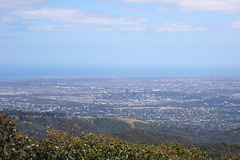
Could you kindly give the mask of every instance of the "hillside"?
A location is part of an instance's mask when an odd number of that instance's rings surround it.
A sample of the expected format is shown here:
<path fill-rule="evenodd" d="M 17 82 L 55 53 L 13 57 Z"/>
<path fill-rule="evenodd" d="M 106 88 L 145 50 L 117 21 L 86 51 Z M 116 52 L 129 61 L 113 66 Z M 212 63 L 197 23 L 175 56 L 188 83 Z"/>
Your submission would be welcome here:
<path fill-rule="evenodd" d="M 183 145 L 188 145 L 193 144 L 193 143 L 187 140 L 182 137 L 174 135 L 162 133 L 160 132 L 148 131 L 140 129 L 134 129 L 132 130 L 123 130 L 110 133 L 108 134 L 112 137 L 118 138 L 122 140 L 134 143 L 146 144 L 153 145 L 158 145 L 163 143 L 166 141 L 176 144 L 177 143 L 179 143 Z"/>
<path fill-rule="evenodd" d="M 191 147 L 182 147 L 180 144 L 172 145 L 169 143 L 165 143 L 159 146 L 153 146 L 129 143 L 129 142 L 117 140 L 113 138 L 104 136 L 97 136 L 91 133 L 89 134 L 83 134 L 83 133 L 76 135 L 70 134 L 67 132 L 62 131 L 58 131 L 49 126 L 45 128 L 47 132 L 46 136 L 40 141 L 36 141 L 30 137 L 20 133 L 14 121 L 0 113 L 0 159 L 10 160 L 11 159 L 80 159 L 124 159 L 129 159 L 133 160 L 144 159 L 154 160 L 163 159 L 171 159 L 175 160 L 186 159 L 193 159 L 204 160 L 209 159 L 208 155 L 203 152 L 198 148 L 193 146 Z M 78 129 L 78 125 L 74 125 L 70 127 L 73 128 Z"/>
<path fill-rule="evenodd" d="M 76 124 L 80 126 L 82 131 L 86 133 L 90 133 L 99 134 L 113 132 L 123 130 L 129 130 L 137 128 L 147 130 L 158 130 L 160 127 L 156 125 L 142 121 L 129 119 L 112 118 L 98 117 L 85 117 L 81 118 L 73 117 L 68 117 L 63 114 L 44 113 L 30 112 L 26 112 L 14 110 L 3 110 L 3 113 L 8 116 L 12 117 L 18 124 L 20 128 L 23 133 L 27 133 L 32 136 L 36 137 L 39 139 L 43 138 L 44 134 L 43 129 L 47 126 L 51 126 L 56 129 L 64 129 L 68 126 L 70 126 L 74 124 Z"/>
<path fill-rule="evenodd" d="M 4 110 L 3 113 L 8 116 L 12 117 L 18 124 L 20 128 L 23 133 L 26 133 L 37 138 L 38 139 L 40 139 L 44 137 L 44 133 L 43 129 L 47 126 L 52 126 L 53 128 L 62 130 L 71 125 L 76 124 L 80 126 L 82 131 L 86 133 L 90 133 L 99 134 L 118 131 L 123 130 L 125 130 L 137 128 L 148 129 L 151 125 L 148 123 L 143 121 L 127 119 L 113 118 L 93 117 L 76 118 L 78 117 L 68 117 L 63 114 L 42 113 L 32 112 L 26 112 L 14 110 Z"/>
<path fill-rule="evenodd" d="M 210 138 L 208 141 L 211 142 L 222 142 L 230 144 L 236 144 L 236 143 L 240 144 L 240 128 L 236 128 L 238 129 L 227 130 L 229 131 L 223 131 L 219 133 L 218 133 Z"/>
<path fill-rule="evenodd" d="M 117 131 L 122 130 L 133 129 L 138 128 L 138 125 L 139 123 L 146 128 L 149 124 L 149 123 L 142 121 L 130 119 L 113 118 L 109 117 L 84 117 L 82 118 L 76 118 L 80 120 L 80 121 L 84 121 L 90 124 L 96 128 L 96 129 L 102 133 L 114 132 Z"/>
<path fill-rule="evenodd" d="M 39 140 L 43 138 L 45 134 L 44 128 L 47 126 L 51 126 L 56 129 L 60 130 L 64 130 L 70 126 L 74 124 L 81 126 L 82 130 L 83 131 L 87 133 L 91 132 L 94 133 L 100 133 L 100 131 L 94 126 L 88 123 L 87 121 L 79 119 L 74 118 L 70 118 L 66 116 L 63 114 L 41 113 L 35 112 L 27 112 L 12 110 L 4 110 L 3 113 L 8 116 L 12 117 L 17 123 L 20 128 L 20 130 L 24 133 L 34 137 Z"/>
<path fill-rule="evenodd" d="M 229 157 L 233 157 L 234 155 L 238 155 L 238 156 L 237 160 L 239 160 L 240 159 L 239 154 L 240 156 L 240 144 L 228 144 L 221 142 L 223 143 L 209 143 L 211 142 L 207 143 L 199 144 L 199 146 L 198 147 L 203 151 L 207 152 L 209 156 L 213 159 L 222 159 L 220 158 L 224 156 L 224 155 Z"/>
<path fill-rule="evenodd" d="M 195 128 L 176 128 L 160 126 L 155 124 L 137 120 L 116 118 L 104 117 L 85 117 L 81 118 L 73 117 L 68 117 L 63 114 L 44 113 L 30 112 L 26 112 L 14 110 L 5 110 L 2 112 L 6 115 L 10 116 L 17 122 L 20 127 L 21 131 L 37 138 L 40 139 L 44 137 L 44 133 L 43 129 L 49 125 L 56 129 L 64 129 L 68 126 L 75 124 L 79 125 L 84 132 L 87 133 L 102 134 L 114 132 L 122 133 L 127 130 L 137 129 L 164 134 L 175 136 L 182 137 L 186 139 L 195 143 L 212 142 L 220 143 L 221 142 L 232 144 L 233 143 L 240 143 L 240 129 L 236 129 L 232 130 L 219 132 L 199 129 Z"/>
<path fill-rule="evenodd" d="M 203 137 L 206 135 L 204 143 L 210 136 L 208 135 L 216 135 L 216 133 L 208 131 L 196 130 L 189 128 L 170 128 L 159 126 L 154 124 L 136 120 L 126 119 L 113 118 L 93 117 L 75 118 L 77 117 L 68 117 L 63 114 L 41 113 L 24 112 L 20 111 L 8 110 L 3 110 L 4 114 L 9 116 L 15 120 L 23 133 L 26 133 L 31 136 L 35 137 L 35 139 L 39 141 L 45 138 L 46 134 L 46 126 L 52 126 L 56 130 L 61 130 L 66 132 L 72 135 L 72 128 L 71 126 L 75 125 L 80 126 L 81 129 L 74 131 L 74 135 L 81 134 L 84 132 L 86 133 L 84 134 L 93 133 L 97 135 L 104 134 L 115 138 L 133 143 L 141 144 L 158 145 L 162 144 L 166 141 L 170 142 L 174 144 L 179 143 L 182 145 L 188 146 L 194 143 L 189 140 L 200 135 Z M 207 152 L 210 154 L 211 158 L 218 159 L 225 155 L 229 155 L 230 156 L 239 154 L 239 145 L 233 145 L 221 143 L 211 143 L 198 144 L 202 150 Z M 180 135 L 184 135 L 186 138 Z M 222 135 L 222 133 L 218 135 Z"/>

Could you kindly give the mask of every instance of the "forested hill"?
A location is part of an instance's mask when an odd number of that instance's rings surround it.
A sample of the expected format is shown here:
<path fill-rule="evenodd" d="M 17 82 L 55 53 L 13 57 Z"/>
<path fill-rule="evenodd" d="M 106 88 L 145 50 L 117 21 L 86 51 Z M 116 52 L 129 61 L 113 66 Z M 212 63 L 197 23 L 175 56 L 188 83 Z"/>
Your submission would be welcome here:
<path fill-rule="evenodd" d="M 78 124 L 82 129 L 86 133 L 102 134 L 116 132 L 112 135 L 116 136 L 117 134 L 121 139 L 120 133 L 127 132 L 124 134 L 129 134 L 132 129 L 141 129 L 145 131 L 156 132 L 163 134 L 171 135 L 175 135 L 174 142 L 182 142 L 182 137 L 191 141 L 195 143 L 212 142 L 219 143 L 223 142 L 229 144 L 240 143 L 240 128 L 221 132 L 211 131 L 192 128 L 173 128 L 165 127 L 142 121 L 136 120 L 116 118 L 96 117 L 86 117 L 82 118 L 74 117 L 68 117 L 64 114 L 43 113 L 33 112 L 26 112 L 14 110 L 3 110 L 3 114 L 10 116 L 17 122 L 20 127 L 21 131 L 35 137 L 39 139 L 43 138 L 44 134 L 44 130 L 43 129 L 47 126 L 51 126 L 56 129 L 66 129 L 66 127 L 74 124 Z M 176 141 L 176 137 L 179 137 L 179 141 Z M 165 139 L 169 141 L 169 138 Z"/>
<path fill-rule="evenodd" d="M 92 133 L 96 135 L 104 134 L 113 137 L 126 141 L 133 143 L 141 144 L 160 145 L 167 141 L 173 144 L 181 143 L 181 145 L 188 146 L 195 144 L 189 140 L 198 136 L 205 137 L 204 142 L 206 143 L 199 143 L 197 144 L 202 150 L 207 152 L 213 159 L 220 159 L 222 156 L 227 155 L 231 156 L 235 155 L 240 154 L 240 144 L 227 144 L 227 141 L 231 143 L 238 142 L 239 136 L 239 129 L 232 130 L 219 133 L 203 131 L 199 130 L 195 130 L 188 128 L 168 128 L 141 121 L 135 120 L 114 118 L 94 117 L 76 118 L 78 117 L 68 117 L 63 114 L 43 113 L 35 113 L 11 110 L 4 110 L 3 113 L 7 115 L 16 121 L 22 132 L 34 137 L 38 141 L 43 139 L 46 135 L 46 126 L 52 126 L 53 129 L 57 130 L 61 130 L 66 132 L 71 135 L 72 131 L 72 126 L 76 125 L 80 126 L 81 130 L 74 131 L 74 134 L 82 134 L 83 131 L 85 134 Z M 226 143 L 220 143 L 223 139 Z M 208 139 L 210 141 L 205 141 Z"/>
<path fill-rule="evenodd" d="M 151 145 L 158 145 L 163 143 L 166 141 L 176 144 L 176 143 L 180 143 L 182 145 L 190 145 L 194 144 L 190 141 L 180 136 L 172 135 L 159 132 L 151 131 L 150 130 L 148 131 L 141 129 L 135 129 L 131 130 L 123 130 L 109 133 L 108 135 L 109 135 L 112 137 L 118 138 L 122 140 L 134 143 L 148 144 Z"/>
<path fill-rule="evenodd" d="M 4 110 L 3 113 L 8 116 L 12 117 L 18 124 L 20 128 L 23 133 L 26 133 L 39 139 L 43 138 L 44 134 L 44 133 L 43 129 L 47 126 L 51 126 L 56 129 L 64 130 L 69 126 L 76 124 L 80 126 L 82 131 L 89 133 L 99 134 L 117 131 L 122 130 L 132 129 L 136 128 L 147 129 L 151 128 L 149 123 L 141 121 L 135 120 L 125 119 L 113 118 L 93 117 L 95 118 L 87 117 L 82 118 L 72 117 L 68 117 L 63 114 L 42 113 L 32 112 L 27 112 L 12 110 Z"/>
<path fill-rule="evenodd" d="M 11 117 L 16 121 L 20 128 L 22 132 L 34 137 L 39 140 L 43 138 L 45 134 L 44 128 L 47 126 L 51 126 L 56 129 L 62 130 L 66 130 L 70 126 L 76 124 L 81 127 L 81 132 L 99 134 L 106 134 L 114 136 L 124 140 L 141 143 L 148 144 L 153 144 L 157 145 L 163 142 L 168 141 L 174 143 L 190 144 L 191 142 L 179 136 L 163 133 L 160 132 L 161 128 L 160 126 L 150 123 L 142 121 L 137 120 L 116 118 L 94 117 L 86 117 L 82 118 L 72 117 L 68 117 L 63 114 L 41 113 L 37 113 L 27 112 L 12 110 L 4 110 L 3 113 Z M 123 137 L 126 133 L 129 136 L 133 136 L 136 138 L 131 140 Z M 155 140 L 151 139 L 150 137 L 154 138 Z M 144 138 L 140 136 L 146 137 Z"/>
<path fill-rule="evenodd" d="M 171 159 L 175 160 L 186 159 L 193 159 L 204 160 L 209 159 L 208 155 L 200 150 L 199 148 L 193 146 L 189 147 L 183 147 L 179 144 L 173 145 L 169 143 L 165 143 L 158 146 L 149 145 L 135 144 L 124 141 L 119 140 L 101 135 L 102 136 L 98 136 L 91 133 L 87 134 L 81 133 L 82 134 L 77 134 L 74 132 L 71 134 L 65 131 L 60 131 L 56 130 L 51 127 L 46 127 L 46 135 L 41 141 L 36 141 L 32 138 L 19 132 L 18 128 L 13 120 L 6 116 L 0 113 L 0 159 L 8 160 L 17 159 L 31 159 L 35 160 L 42 159 L 70 159 L 74 160 L 87 159 L 91 160 L 98 159 L 127 159 L 131 160 L 146 159 L 156 160 L 163 159 Z M 80 129 L 76 124 L 70 127 L 75 130 Z"/>
<path fill-rule="evenodd" d="M 238 129 L 227 130 L 229 131 L 223 131 L 209 138 L 211 139 L 207 140 L 210 142 L 224 142 L 230 144 L 236 144 L 236 143 L 240 144 L 240 128 L 236 128 Z"/>

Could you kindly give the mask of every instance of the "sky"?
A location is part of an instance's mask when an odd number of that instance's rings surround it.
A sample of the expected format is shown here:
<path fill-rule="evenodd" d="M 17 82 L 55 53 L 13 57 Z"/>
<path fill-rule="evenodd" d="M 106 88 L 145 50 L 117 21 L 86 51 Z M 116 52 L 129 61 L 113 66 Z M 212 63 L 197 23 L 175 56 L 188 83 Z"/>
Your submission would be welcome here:
<path fill-rule="evenodd" d="M 240 67 L 240 0 L 78 0 L 0 0 L 0 65 L 40 65 L 45 66 L 49 65 L 76 66 L 84 65 L 111 66 L 139 66 L 143 67 L 156 66 L 195 67 Z"/>

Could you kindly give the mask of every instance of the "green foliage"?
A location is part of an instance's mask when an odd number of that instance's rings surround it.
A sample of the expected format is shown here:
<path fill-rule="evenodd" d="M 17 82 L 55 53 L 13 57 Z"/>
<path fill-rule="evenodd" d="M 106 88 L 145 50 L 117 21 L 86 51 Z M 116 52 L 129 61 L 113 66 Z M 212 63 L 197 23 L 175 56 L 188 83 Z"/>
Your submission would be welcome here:
<path fill-rule="evenodd" d="M 191 142 L 179 136 L 162 133 L 161 132 L 147 131 L 140 129 L 135 129 L 133 130 L 124 130 L 110 133 L 109 135 L 113 137 L 116 137 L 122 140 L 135 143 L 146 144 L 159 145 L 165 142 L 166 141 L 168 141 L 175 144 L 178 143 L 182 144 L 183 145 L 188 145 L 192 144 Z"/>
<path fill-rule="evenodd" d="M 234 158 L 232 159 L 237 159 L 233 157 L 236 155 L 240 155 L 240 144 L 228 144 L 221 142 L 223 143 L 208 143 L 200 144 L 199 146 L 201 149 L 202 150 L 206 151 L 212 159 L 220 159 L 220 158 L 225 156 L 232 157 Z"/>
<path fill-rule="evenodd" d="M 26 112 L 14 110 L 4 110 L 3 112 L 7 115 L 13 117 L 18 117 L 18 125 L 19 125 L 22 132 L 34 137 L 39 140 L 43 138 L 44 138 L 44 133 L 43 129 L 47 126 L 51 126 L 55 129 L 60 130 L 64 130 L 65 128 L 63 127 L 65 123 L 69 124 L 70 126 L 74 124 L 78 124 L 82 129 L 85 133 L 104 134 L 104 133 L 113 132 L 121 130 L 125 130 L 129 129 L 138 128 L 142 129 L 151 130 L 155 127 L 155 128 L 159 127 L 159 126 L 142 122 L 133 122 L 134 127 L 132 125 L 125 120 L 113 118 L 103 118 L 99 117 L 93 118 L 84 118 L 68 117 L 65 115 L 56 114 L 48 113 L 40 113 Z"/>
<path fill-rule="evenodd" d="M 98 134 L 115 131 L 107 135 L 117 137 L 122 140 L 132 142 L 127 144 L 136 143 L 152 145 L 159 145 L 166 141 L 168 141 L 174 144 L 173 146 L 177 143 L 181 143 L 181 145 L 188 145 L 192 143 L 187 140 L 177 135 L 183 135 L 189 138 L 191 135 L 208 137 L 208 134 L 204 134 L 205 132 L 183 128 L 183 129 L 162 127 L 149 123 L 145 123 L 134 121 L 130 123 L 125 120 L 110 118 L 76 118 L 72 117 L 70 118 L 63 114 L 62 115 L 49 113 L 36 113 L 5 110 L 4 113 L 17 121 L 22 132 L 27 133 L 31 136 L 37 137 L 36 139 L 42 141 L 36 142 L 27 136 L 20 133 L 18 128 L 13 120 L 5 116 L 1 115 L 1 139 L 0 143 L 1 151 L 1 159 L 7 159 L 13 155 L 20 157 L 24 155 L 29 155 L 31 150 L 33 158 L 37 153 L 43 155 L 44 150 L 38 149 L 41 143 L 43 148 L 47 146 L 48 141 L 51 136 L 49 138 L 50 132 L 60 137 L 64 137 L 64 135 L 69 135 L 64 138 L 67 143 L 72 145 L 70 140 L 78 135 L 81 137 L 87 137 L 88 134 L 85 135 L 81 132 Z M 240 152 L 239 144 L 230 145 L 223 143 L 206 143 L 199 146 L 202 150 L 207 152 L 212 159 L 219 159 L 226 155 L 235 159 L 234 155 L 240 155 L 239 150 Z M 238 142 L 238 129 L 218 134 L 222 136 L 222 140 L 227 137 L 235 139 L 235 142 Z M 49 125 L 53 127 L 51 128 L 43 129 Z M 212 141 L 218 138 L 217 136 L 212 138 Z M 56 138 L 55 142 L 61 142 Z M 135 129 L 132 131 L 133 125 Z M 34 152 L 34 148 L 38 152 Z M 80 128 L 76 126 L 81 126 L 81 130 Z M 99 136 L 93 136 L 96 138 Z M 48 133 L 45 132 L 47 129 Z"/>
<path fill-rule="evenodd" d="M 229 131 L 223 131 L 211 137 L 210 137 L 208 141 L 211 142 L 224 142 L 230 144 L 236 144 L 236 143 L 240 144 L 240 128 L 236 128 L 238 129 L 227 130 Z"/>
<path fill-rule="evenodd" d="M 33 140 L 22 134 L 18 130 L 15 123 L 12 120 L 1 114 L 0 116 L 1 120 L 0 124 L 1 130 L 1 147 L 0 158 L 8 160 L 9 159 L 72 159 L 84 159 L 88 160 L 103 159 L 126 159 L 130 160 L 149 159 L 170 159 L 174 160 L 187 159 L 191 160 L 192 159 L 209 159 L 207 155 L 198 148 L 194 147 L 183 147 L 179 144 L 172 145 L 172 144 L 167 142 L 159 146 L 144 145 L 138 144 L 133 144 L 125 141 L 121 141 L 110 137 L 102 136 L 104 135 L 97 136 L 91 133 L 87 134 L 82 133 L 78 135 L 74 134 L 79 132 L 79 128 L 76 124 L 71 127 L 69 127 L 70 131 L 66 132 L 56 130 L 51 127 L 46 127 L 46 137 L 42 140 L 38 142 Z"/>
<path fill-rule="evenodd" d="M 157 147 L 153 146 L 147 145 L 134 144 L 101 135 L 102 136 L 96 136 L 90 133 L 86 135 L 82 134 L 78 136 L 72 136 L 65 132 L 61 131 L 57 131 L 49 127 L 47 129 L 48 133 L 46 138 L 41 141 L 37 144 L 32 145 L 28 149 L 29 155 L 28 153 L 27 158 L 48 159 L 87 159 L 91 160 L 100 159 L 127 159 L 131 160 L 148 159 L 173 159 L 177 160 L 184 159 L 208 159 L 208 156 L 204 153 L 198 148 L 194 147 L 185 148 L 178 144 L 172 145 L 167 142 Z"/>
<path fill-rule="evenodd" d="M 94 133 L 100 133 L 99 129 L 95 126 L 88 122 L 87 120 L 75 118 L 74 117 L 70 118 L 63 114 L 42 113 L 32 112 L 26 112 L 14 110 L 4 110 L 3 113 L 11 117 L 18 117 L 18 121 L 17 122 L 22 132 L 34 137 L 35 139 L 40 140 L 44 138 L 44 128 L 47 126 L 51 126 L 55 129 L 60 130 L 65 130 L 65 125 L 66 123 L 70 125 L 77 124 L 82 127 L 82 130 L 87 133 L 93 132 Z"/>
<path fill-rule="evenodd" d="M 101 133 L 105 133 L 110 132 L 121 130 L 130 129 L 132 129 L 131 125 L 127 123 L 127 122 L 112 118 L 95 118 L 91 121 L 93 122 L 92 124 L 98 128 Z"/>
<path fill-rule="evenodd" d="M 3 159 L 19 159 L 23 158 L 26 153 L 24 150 L 32 141 L 29 137 L 20 133 L 18 128 L 13 120 L 8 117 L 7 117 L 0 113 L 0 158 Z"/>

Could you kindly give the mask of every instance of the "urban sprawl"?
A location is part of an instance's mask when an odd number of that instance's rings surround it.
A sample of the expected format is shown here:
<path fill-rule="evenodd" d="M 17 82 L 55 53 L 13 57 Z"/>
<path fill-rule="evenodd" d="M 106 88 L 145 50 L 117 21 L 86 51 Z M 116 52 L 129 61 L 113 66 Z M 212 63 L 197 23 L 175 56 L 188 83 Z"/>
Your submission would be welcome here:
<path fill-rule="evenodd" d="M 240 127 L 240 77 L 162 77 L 158 78 L 48 78 L 26 79 L 0 79 L 0 110 L 6 109 L 27 111 L 34 112 L 42 112 L 63 113 L 68 116 L 81 117 L 112 117 L 136 119 L 155 123 L 170 127 L 190 127 L 212 130 L 223 130 L 236 128 Z"/>

